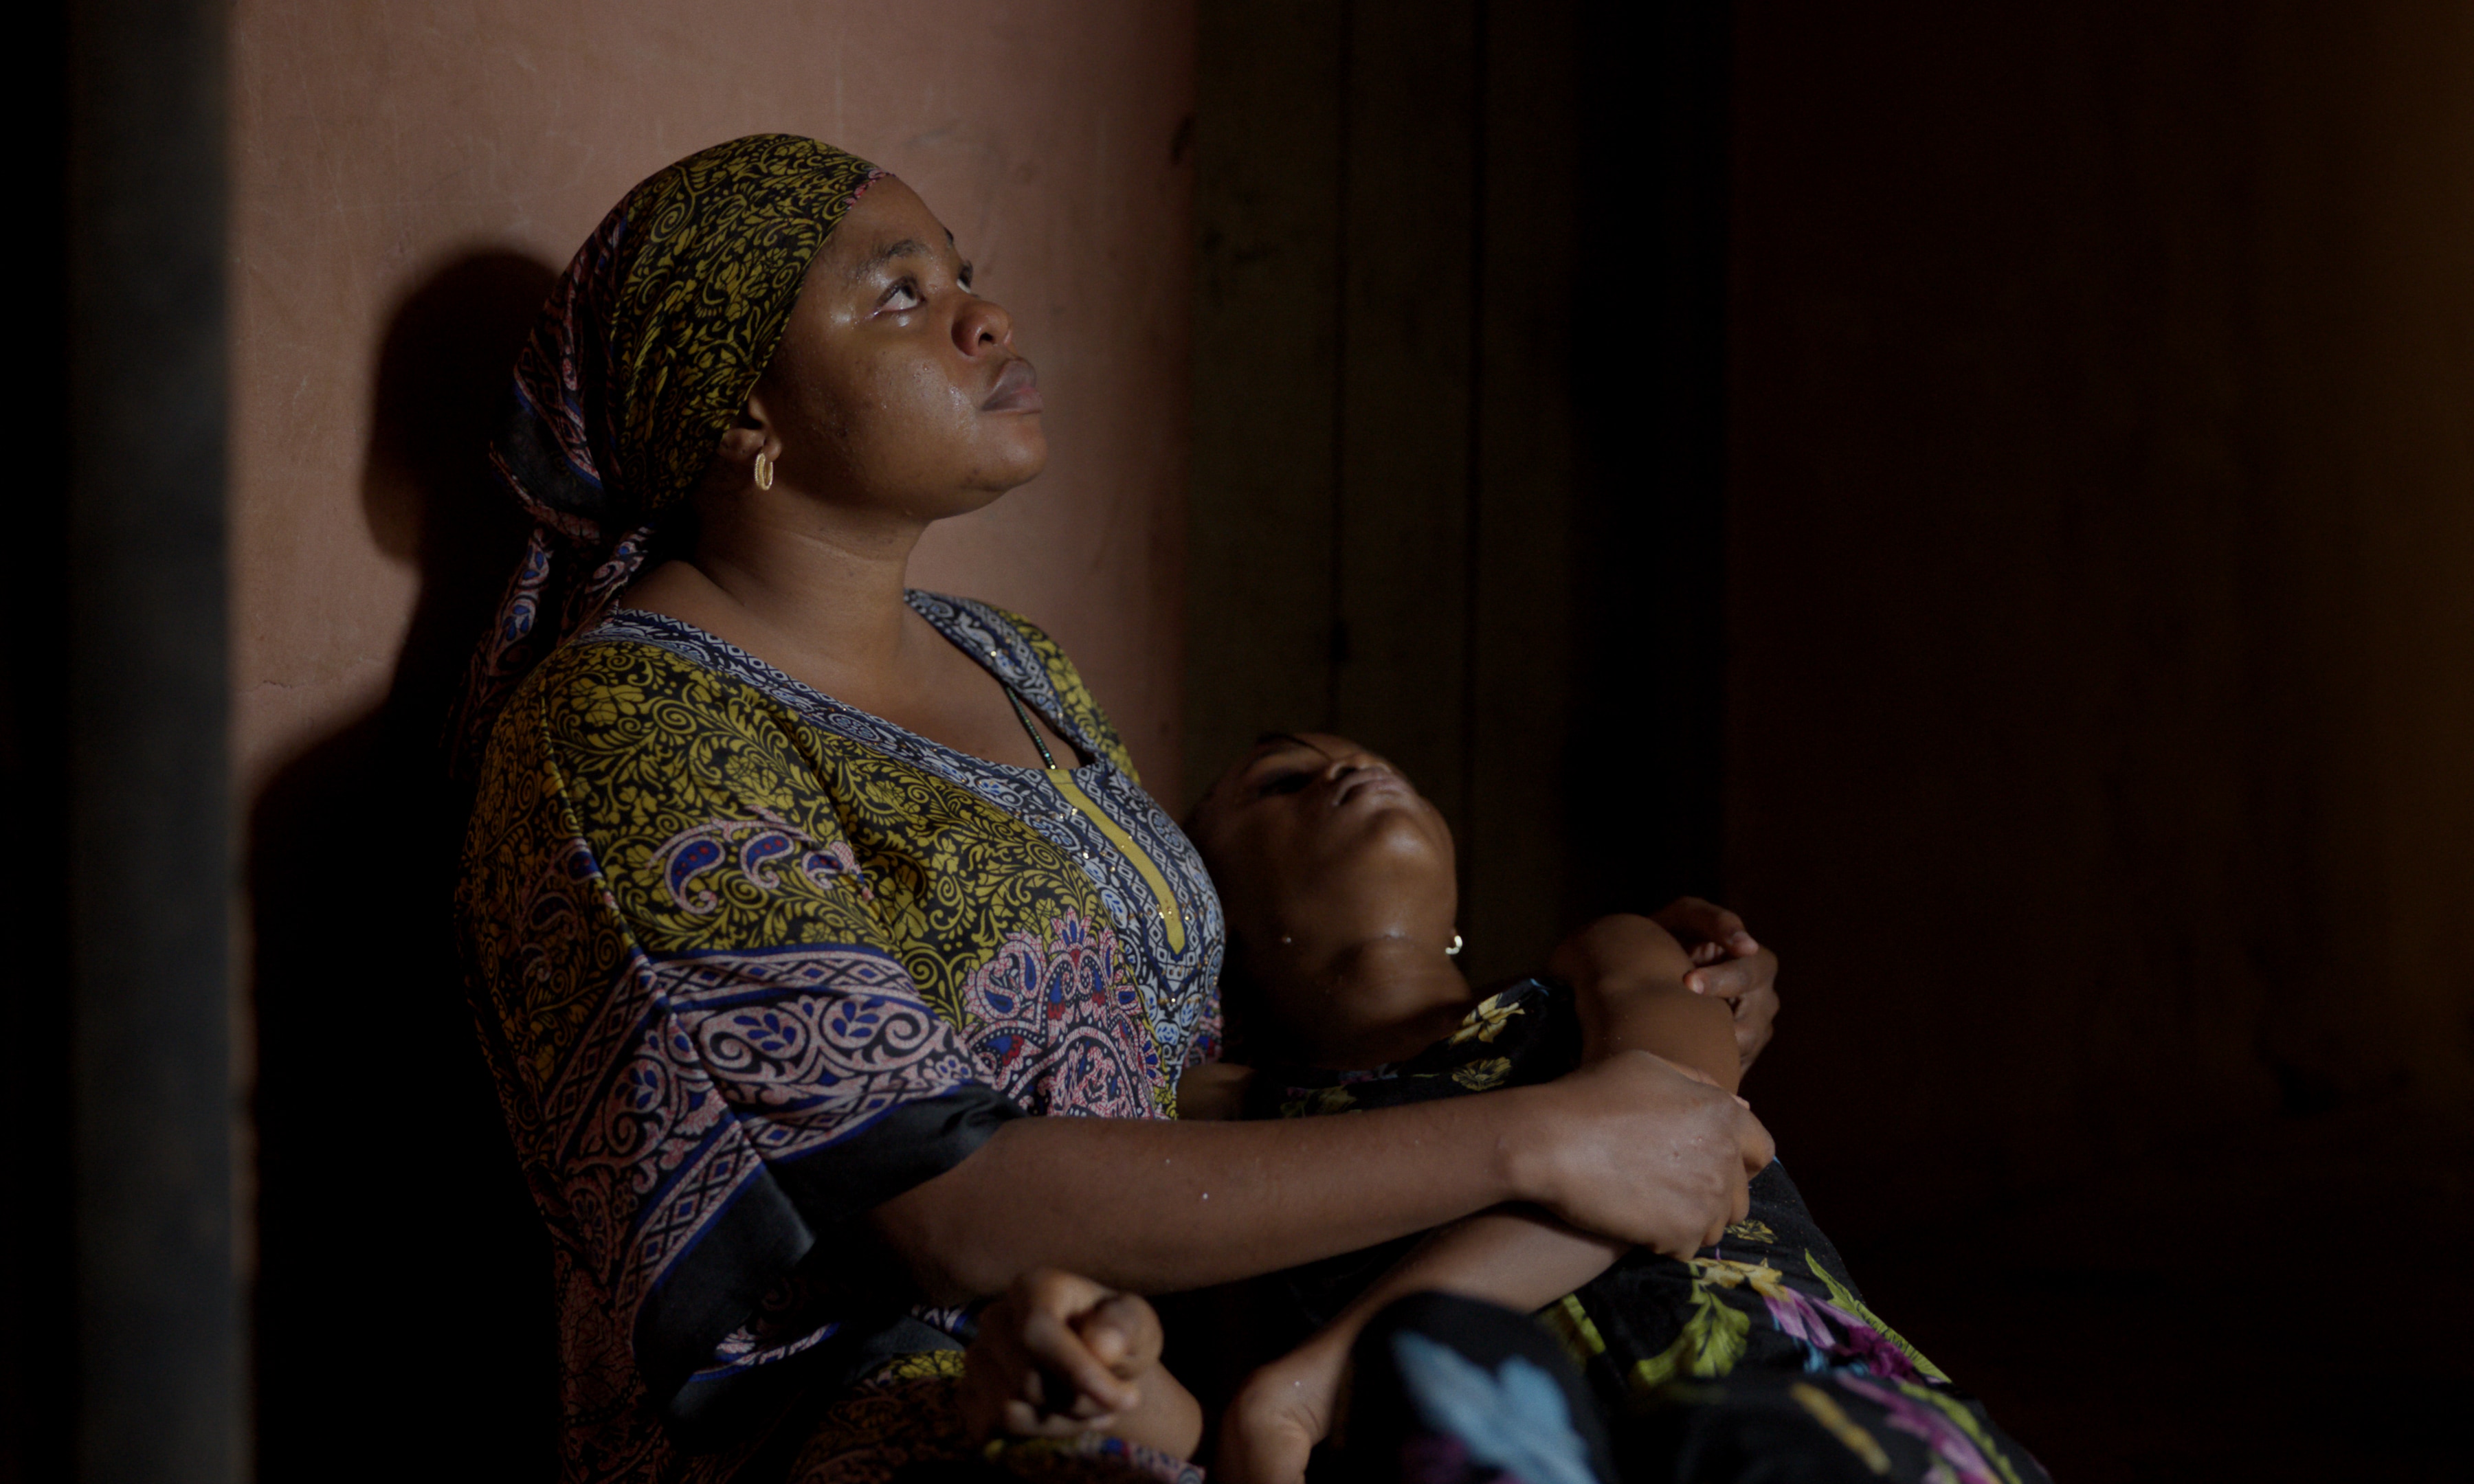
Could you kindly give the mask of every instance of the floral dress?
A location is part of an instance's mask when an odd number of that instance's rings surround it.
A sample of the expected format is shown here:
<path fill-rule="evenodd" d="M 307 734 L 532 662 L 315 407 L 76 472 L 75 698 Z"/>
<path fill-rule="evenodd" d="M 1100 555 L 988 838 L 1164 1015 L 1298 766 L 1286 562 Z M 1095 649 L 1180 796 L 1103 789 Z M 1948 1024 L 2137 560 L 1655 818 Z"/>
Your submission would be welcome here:
<path fill-rule="evenodd" d="M 552 1237 L 563 1345 L 563 1474 L 569 1481 L 783 1478 L 862 1481 L 965 1450 L 950 1407 L 968 1316 L 919 1306 L 860 1217 L 952 1165 L 1018 1115 L 1171 1117 L 1179 1072 L 1215 1055 L 1224 922 L 1192 846 L 1138 782 L 1128 754 L 1059 649 L 1028 621 L 970 601 L 913 592 L 910 607 L 1080 751 L 1082 764 L 1031 770 L 977 759 L 838 703 L 685 622 L 625 609 L 553 653 L 518 688 L 495 727 L 468 840 L 459 918 L 482 1030 L 518 1152 Z M 1089 1478 L 1183 1477 L 1187 1466 L 1115 1445 L 1026 1450 L 1019 1472 Z"/>
<path fill-rule="evenodd" d="M 1749 1213 L 1715 1245 L 1681 1262 L 1635 1248 L 1605 1273 L 1537 1315 L 1582 1376 L 1613 1440 L 1618 1472 L 1625 1480 L 1730 1478 L 1894 1479 L 1928 1484 L 2046 1484 L 2045 1471 L 1992 1422 L 1983 1407 L 1866 1307 L 1837 1251 L 1816 1225 L 1782 1164 L 1775 1161 L 1751 1182 Z M 1578 1065 L 1582 1037 L 1569 990 L 1529 978 L 1486 998 L 1447 1039 L 1404 1063 L 1358 1072 L 1267 1066 L 1250 1085 L 1249 1115 L 1282 1118 L 1338 1113 L 1546 1081 Z M 1300 1267 L 1269 1280 L 1293 1344 L 1334 1315 L 1421 1238 L 1417 1236 Z"/>

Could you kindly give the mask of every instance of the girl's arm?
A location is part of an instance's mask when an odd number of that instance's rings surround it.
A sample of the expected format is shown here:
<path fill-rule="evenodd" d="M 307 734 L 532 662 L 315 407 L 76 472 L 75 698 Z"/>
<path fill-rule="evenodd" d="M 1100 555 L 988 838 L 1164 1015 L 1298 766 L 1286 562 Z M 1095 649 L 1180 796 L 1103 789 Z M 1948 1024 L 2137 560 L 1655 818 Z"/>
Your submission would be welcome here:
<path fill-rule="evenodd" d="M 1312 1446 L 1327 1435 L 1352 1347 L 1363 1326 L 1389 1302 L 1419 1291 L 1444 1291 L 1527 1312 L 1553 1302 L 1604 1273 L 1629 1245 L 1581 1232 L 1535 1209 L 1486 1211 L 1439 1231 L 1396 1264 L 1306 1343 L 1250 1376 L 1227 1409 L 1215 1475 L 1236 1484 L 1297 1484 Z M 1647 1051 L 1733 1094 L 1741 1070 L 1732 1011 L 1726 1002 L 1692 993 L 1682 982 L 1695 965 L 1670 933 L 1645 917 L 1602 918 L 1559 947 L 1548 968 L 1574 988 L 1583 1025 L 1587 1065 L 1630 1051 Z M 1704 1231 L 1695 1248 L 1717 1241 L 1723 1222 Z"/>
<path fill-rule="evenodd" d="M 1367 1323 L 1390 1302 L 1414 1293 L 1443 1290 L 1525 1312 L 1553 1302 L 1606 1271 L 1627 1245 L 1575 1231 L 1540 1211 L 1497 1210 L 1481 1213 L 1437 1232 L 1388 1271 L 1304 1344 L 1250 1375 L 1227 1407 L 1212 1474 L 1215 1484 L 1299 1484 L 1312 1447 L 1329 1434 L 1354 1341 Z"/>
<path fill-rule="evenodd" d="M 1644 1050 L 1703 1075 L 1732 1094 L 1738 1089 L 1743 1069 L 1732 1008 L 1725 1000 L 1694 993 L 1684 983 L 1697 966 L 1670 931 L 1649 918 L 1627 914 L 1602 918 L 1564 942 L 1549 958 L 1547 970 L 1573 987 L 1584 1032 L 1585 1065 L 1623 1050 Z"/>
<path fill-rule="evenodd" d="M 1510 1201 L 1537 1202 L 1576 1226 L 1669 1254 L 1695 1251 L 1708 1232 L 1742 1214 L 1747 1180 L 1771 1159 L 1768 1135 L 1737 1101 L 1650 1056 L 1619 1052 L 1552 1084 L 1331 1117 L 1236 1124 L 1044 1117 L 1013 1119 L 958 1165 L 874 1209 L 869 1220 L 934 1303 L 955 1303 L 1004 1291 L 1019 1275 L 1041 1266 L 1084 1274 L 1109 1287 L 1156 1294 L 1232 1281 L 1389 1241 Z"/>

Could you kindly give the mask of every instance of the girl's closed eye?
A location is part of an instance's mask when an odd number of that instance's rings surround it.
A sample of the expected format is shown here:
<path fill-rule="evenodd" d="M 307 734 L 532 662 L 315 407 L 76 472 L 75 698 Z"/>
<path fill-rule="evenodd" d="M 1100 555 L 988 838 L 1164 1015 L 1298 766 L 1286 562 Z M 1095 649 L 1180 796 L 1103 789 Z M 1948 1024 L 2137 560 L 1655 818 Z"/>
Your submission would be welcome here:
<path fill-rule="evenodd" d="M 1295 794 L 1311 782 L 1312 775 L 1307 771 L 1283 770 L 1258 782 L 1253 793 L 1257 799 L 1276 795 Z"/>

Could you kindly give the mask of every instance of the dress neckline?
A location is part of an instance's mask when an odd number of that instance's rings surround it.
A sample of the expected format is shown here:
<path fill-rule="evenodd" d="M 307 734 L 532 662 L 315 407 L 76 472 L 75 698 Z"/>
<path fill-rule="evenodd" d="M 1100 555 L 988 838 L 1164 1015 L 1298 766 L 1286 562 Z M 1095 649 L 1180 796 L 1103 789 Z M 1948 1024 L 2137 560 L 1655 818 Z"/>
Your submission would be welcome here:
<path fill-rule="evenodd" d="M 837 699 L 691 621 L 652 610 L 620 606 L 575 643 L 643 638 L 630 629 L 660 632 L 701 652 L 688 658 L 783 698 L 796 709 L 850 719 L 934 757 L 1022 780 L 1047 779 L 1052 771 L 1072 778 L 1110 767 L 1107 757 L 1076 719 L 1066 715 L 1046 666 L 1015 628 L 989 607 L 975 600 L 906 588 L 905 601 L 930 627 L 985 671 L 1003 688 L 1017 696 L 1085 759 L 1073 768 L 1052 770 L 1004 762 L 967 752 Z"/>

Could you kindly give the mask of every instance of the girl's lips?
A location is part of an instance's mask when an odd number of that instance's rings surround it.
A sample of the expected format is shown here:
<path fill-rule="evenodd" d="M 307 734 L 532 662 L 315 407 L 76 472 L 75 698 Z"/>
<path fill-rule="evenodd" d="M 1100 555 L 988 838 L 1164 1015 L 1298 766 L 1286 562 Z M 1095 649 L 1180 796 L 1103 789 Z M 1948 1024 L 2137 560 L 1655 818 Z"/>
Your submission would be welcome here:
<path fill-rule="evenodd" d="M 1336 808 L 1370 791 L 1404 795 L 1410 792 L 1404 780 L 1395 774 L 1370 768 L 1354 770 L 1341 780 L 1333 795 L 1332 805 Z"/>
<path fill-rule="evenodd" d="M 981 410 L 989 413 L 1013 412 L 1040 412 L 1044 404 L 1036 384 L 1035 371 L 1027 360 L 1017 358 L 1009 363 L 1001 373 L 990 395 L 982 404 Z"/>

